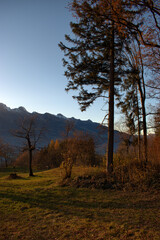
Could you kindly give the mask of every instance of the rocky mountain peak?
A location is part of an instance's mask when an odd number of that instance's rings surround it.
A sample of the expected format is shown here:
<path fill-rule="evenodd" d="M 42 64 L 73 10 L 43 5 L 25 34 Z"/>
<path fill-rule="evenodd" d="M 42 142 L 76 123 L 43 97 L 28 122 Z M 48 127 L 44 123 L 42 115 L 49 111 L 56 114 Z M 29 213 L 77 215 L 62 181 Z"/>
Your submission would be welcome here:
<path fill-rule="evenodd" d="M 1 110 L 6 111 L 11 111 L 11 108 L 7 107 L 5 104 L 1 103 L 0 104 L 0 110 L 3 111 Z"/>

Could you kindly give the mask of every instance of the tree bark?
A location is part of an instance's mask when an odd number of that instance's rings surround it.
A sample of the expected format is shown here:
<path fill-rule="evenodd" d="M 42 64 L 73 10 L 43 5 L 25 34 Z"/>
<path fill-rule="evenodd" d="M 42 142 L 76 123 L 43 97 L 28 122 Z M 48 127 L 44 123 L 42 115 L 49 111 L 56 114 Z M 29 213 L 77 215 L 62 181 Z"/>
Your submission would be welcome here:
<path fill-rule="evenodd" d="M 114 22 L 112 21 L 111 43 L 110 56 L 110 78 L 109 95 L 109 113 L 108 130 L 108 141 L 107 152 L 107 156 L 106 169 L 107 173 L 112 173 L 113 171 L 113 160 L 114 142 Z"/>
<path fill-rule="evenodd" d="M 145 168 L 148 162 L 148 148 L 147 144 L 148 146 L 147 139 L 147 125 L 146 118 L 145 103 L 146 95 L 145 90 L 144 73 L 143 60 L 141 52 L 140 44 L 138 42 L 139 47 L 139 51 L 141 64 L 142 71 L 142 75 L 141 80 L 142 78 L 142 83 L 141 85 L 141 81 L 139 78 L 138 85 L 138 86 L 140 94 L 141 104 L 142 108 L 143 122 L 143 138 L 144 154 L 144 158 Z"/>
<path fill-rule="evenodd" d="M 141 85 L 139 80 L 138 84 L 140 95 L 141 103 L 142 107 L 143 123 L 143 139 L 144 151 L 144 155 L 145 165 L 147 164 L 148 160 L 148 154 L 147 139 L 147 131 L 146 118 L 145 103 L 145 96 L 144 98 L 142 90 Z"/>
<path fill-rule="evenodd" d="M 142 106 L 143 120 L 143 127 L 144 141 L 144 155 L 146 165 L 148 161 L 148 156 L 147 141 L 147 132 L 146 119 L 145 104 L 145 102 L 143 98 L 142 99 Z"/>
<path fill-rule="evenodd" d="M 32 149 L 30 149 L 29 152 L 29 176 L 33 176 L 32 165 Z"/>
<path fill-rule="evenodd" d="M 138 114 L 138 161 L 140 161 L 141 157 L 141 142 L 140 129 L 140 125 L 139 112 Z"/>
<path fill-rule="evenodd" d="M 141 132 L 140 121 L 140 113 L 139 109 L 138 96 L 138 92 L 137 87 L 136 85 L 136 89 L 137 101 L 137 113 L 138 127 L 138 161 L 140 161 L 141 157 L 141 135 L 140 130 Z"/>

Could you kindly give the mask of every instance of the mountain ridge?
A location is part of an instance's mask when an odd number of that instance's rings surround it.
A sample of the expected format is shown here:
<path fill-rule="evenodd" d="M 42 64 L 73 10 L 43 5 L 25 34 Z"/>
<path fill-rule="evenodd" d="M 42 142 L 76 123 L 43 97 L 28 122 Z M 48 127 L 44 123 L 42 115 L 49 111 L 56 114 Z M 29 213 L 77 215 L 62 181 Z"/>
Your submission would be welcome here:
<path fill-rule="evenodd" d="M 25 108 L 21 106 L 18 108 L 11 109 L 11 108 L 0 102 L 0 138 L 11 145 L 17 147 L 23 144 L 22 140 L 15 137 L 11 134 L 11 130 L 18 129 L 18 122 L 27 116 L 32 116 L 36 115 L 38 119 L 39 126 L 45 126 L 46 131 L 42 141 L 39 145 L 39 148 L 43 146 L 48 145 L 51 139 L 56 140 L 56 139 L 60 140 L 63 139 L 62 133 L 64 132 L 67 121 L 74 121 L 74 130 L 78 131 L 78 132 L 82 131 L 90 135 L 94 138 L 96 146 L 96 151 L 103 154 L 105 153 L 107 144 L 107 136 L 108 128 L 106 127 L 101 128 L 99 123 L 93 122 L 90 120 L 82 120 L 74 118 L 75 117 L 69 118 L 65 117 L 63 114 L 59 113 L 56 115 L 47 112 L 43 114 L 35 112 L 29 113 Z M 120 133 L 117 131 L 115 131 L 115 145 L 114 150 L 116 150 L 120 142 Z"/>

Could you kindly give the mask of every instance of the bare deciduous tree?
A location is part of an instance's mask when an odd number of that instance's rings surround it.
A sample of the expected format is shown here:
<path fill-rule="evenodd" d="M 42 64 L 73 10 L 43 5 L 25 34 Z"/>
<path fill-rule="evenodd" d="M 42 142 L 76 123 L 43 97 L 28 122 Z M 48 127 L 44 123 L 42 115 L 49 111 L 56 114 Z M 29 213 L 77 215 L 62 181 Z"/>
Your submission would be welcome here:
<path fill-rule="evenodd" d="M 13 132 L 13 135 L 16 137 L 21 138 L 25 140 L 25 144 L 23 148 L 23 151 L 28 151 L 29 153 L 29 176 L 33 176 L 32 163 L 32 153 L 36 148 L 37 144 L 41 137 L 43 132 L 44 132 L 44 128 L 42 127 L 38 127 L 37 123 L 36 122 L 37 118 L 34 114 L 34 116 L 24 118 L 21 122 L 19 128 Z"/>

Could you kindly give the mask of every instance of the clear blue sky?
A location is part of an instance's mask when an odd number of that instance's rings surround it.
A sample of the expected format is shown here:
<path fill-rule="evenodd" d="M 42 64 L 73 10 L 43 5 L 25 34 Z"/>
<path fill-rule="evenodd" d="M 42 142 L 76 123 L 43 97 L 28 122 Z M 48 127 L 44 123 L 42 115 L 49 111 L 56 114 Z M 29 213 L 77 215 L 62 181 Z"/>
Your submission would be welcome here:
<path fill-rule="evenodd" d="M 71 32 L 69 24 L 73 19 L 72 14 L 67 8 L 68 2 L 67 0 L 0 0 L 0 102 L 1 102 L 12 108 L 23 106 L 30 112 L 36 111 L 42 113 L 48 112 L 54 114 L 61 113 L 67 117 L 74 117 L 84 120 L 91 119 L 92 121 L 101 122 L 105 114 L 105 112 L 101 110 L 103 102 L 99 100 L 85 112 L 81 112 L 78 103 L 72 97 L 73 91 L 68 94 L 64 90 L 67 83 L 67 80 L 64 75 L 64 69 L 62 65 L 63 52 L 59 49 L 58 44 L 60 41 L 65 42 L 64 35 L 72 33 Z"/>

